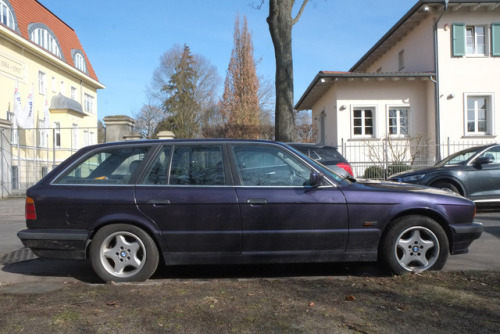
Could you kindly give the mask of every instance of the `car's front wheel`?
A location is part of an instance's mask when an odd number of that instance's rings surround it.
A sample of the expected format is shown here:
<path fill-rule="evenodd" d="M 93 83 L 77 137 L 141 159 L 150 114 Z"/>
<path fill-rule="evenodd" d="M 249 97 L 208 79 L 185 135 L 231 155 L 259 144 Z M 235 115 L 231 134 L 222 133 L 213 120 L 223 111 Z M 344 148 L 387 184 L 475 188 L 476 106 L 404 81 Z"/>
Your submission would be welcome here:
<path fill-rule="evenodd" d="M 418 272 L 428 270 L 440 270 L 446 262 L 448 255 L 448 240 L 445 232 L 441 226 L 431 218 L 424 216 L 414 215 L 400 218 L 390 226 L 381 245 L 381 259 L 390 270 L 396 274 L 401 274 L 407 272 Z"/>
<path fill-rule="evenodd" d="M 143 230 L 135 226 L 126 224 L 116 224 L 103 227 L 95 235 L 90 245 L 90 260 L 93 268 L 97 275 L 104 281 L 126 282 L 135 281 L 145 281 L 155 272 L 159 261 L 159 254 L 158 249 L 150 235 Z"/>
<path fill-rule="evenodd" d="M 439 181 L 435 183 L 430 186 L 441 189 L 446 190 L 459 194 L 461 194 L 457 186 L 456 186 L 450 182 L 444 181 Z"/>

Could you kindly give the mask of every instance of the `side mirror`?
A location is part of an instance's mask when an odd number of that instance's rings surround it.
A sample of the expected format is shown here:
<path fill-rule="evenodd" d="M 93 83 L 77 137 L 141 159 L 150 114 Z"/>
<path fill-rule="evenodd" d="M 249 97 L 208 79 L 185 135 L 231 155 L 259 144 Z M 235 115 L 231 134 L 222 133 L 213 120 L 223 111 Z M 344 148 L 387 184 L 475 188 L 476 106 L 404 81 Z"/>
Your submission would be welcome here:
<path fill-rule="evenodd" d="M 312 186 L 316 187 L 320 185 L 322 180 L 323 180 L 324 176 L 322 173 L 314 172 L 315 171 L 311 172 L 310 177 L 309 184 Z"/>
<path fill-rule="evenodd" d="M 489 164 L 494 162 L 494 158 L 490 156 L 483 156 L 485 157 L 481 157 L 476 159 L 475 158 L 474 165 L 478 165 Z"/>

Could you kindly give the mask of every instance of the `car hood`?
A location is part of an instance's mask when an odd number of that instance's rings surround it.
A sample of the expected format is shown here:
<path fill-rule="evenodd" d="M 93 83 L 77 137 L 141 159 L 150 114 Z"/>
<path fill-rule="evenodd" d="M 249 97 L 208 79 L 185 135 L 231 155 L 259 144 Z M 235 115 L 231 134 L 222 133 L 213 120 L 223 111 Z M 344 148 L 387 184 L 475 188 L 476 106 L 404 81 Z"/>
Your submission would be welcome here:
<path fill-rule="evenodd" d="M 446 166 L 437 166 L 420 169 L 414 169 L 408 170 L 390 175 L 389 178 L 391 180 L 408 176 L 413 175 L 421 174 L 425 174 L 433 172 L 438 172 L 444 170 L 449 171 L 462 168 L 464 166 L 458 165 L 448 165 Z"/>
<path fill-rule="evenodd" d="M 397 196 L 399 196 L 403 193 L 420 194 L 425 197 L 438 197 L 455 198 L 460 200 L 471 201 L 460 195 L 447 190 L 444 190 L 421 185 L 412 184 L 395 182 L 387 181 L 381 181 L 365 179 L 356 179 L 357 182 L 352 184 L 356 187 L 361 188 L 366 191 L 371 191 L 387 193 L 391 192 L 400 194 Z"/>

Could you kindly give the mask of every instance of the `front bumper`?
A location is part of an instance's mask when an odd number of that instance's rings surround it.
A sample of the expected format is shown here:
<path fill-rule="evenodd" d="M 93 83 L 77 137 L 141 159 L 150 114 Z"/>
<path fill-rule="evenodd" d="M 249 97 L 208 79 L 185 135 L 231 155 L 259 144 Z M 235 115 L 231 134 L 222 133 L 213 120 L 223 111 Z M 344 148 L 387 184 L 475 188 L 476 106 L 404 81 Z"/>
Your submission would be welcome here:
<path fill-rule="evenodd" d="M 454 255 L 459 254 L 463 254 L 468 252 L 468 248 L 472 242 L 480 237 L 484 230 L 483 223 L 473 222 L 469 224 L 459 225 L 451 225 L 453 233 L 451 248 L 451 254 Z"/>
<path fill-rule="evenodd" d="M 30 248 L 37 256 L 42 257 L 60 259 L 87 259 L 86 251 L 89 240 L 89 231 L 85 230 L 74 230 L 42 229 L 25 229 L 18 232 L 17 235 L 22 242 L 24 246 Z"/>

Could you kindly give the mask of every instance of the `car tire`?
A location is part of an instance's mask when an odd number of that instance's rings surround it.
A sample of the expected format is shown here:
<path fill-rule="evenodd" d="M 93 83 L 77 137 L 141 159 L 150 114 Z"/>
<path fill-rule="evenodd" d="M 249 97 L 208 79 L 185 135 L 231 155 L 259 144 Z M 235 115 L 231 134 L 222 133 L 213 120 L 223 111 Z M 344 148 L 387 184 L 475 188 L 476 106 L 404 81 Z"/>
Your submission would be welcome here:
<path fill-rule="evenodd" d="M 159 254 L 157 246 L 149 234 L 143 230 L 135 226 L 126 224 L 115 224 L 105 226 L 96 233 L 90 245 L 89 254 L 91 263 L 95 272 L 103 281 L 107 282 L 111 281 L 118 282 L 138 282 L 147 280 L 156 270 L 159 262 Z"/>
<path fill-rule="evenodd" d="M 455 193 L 460 194 L 462 194 L 461 193 L 458 188 L 458 187 L 453 184 L 449 182 L 443 181 L 439 181 L 441 182 L 437 182 L 431 185 L 433 187 L 445 190 L 448 190 Z"/>
<path fill-rule="evenodd" d="M 449 251 L 449 246 L 448 239 L 444 230 L 437 222 L 426 216 L 413 215 L 400 218 L 393 222 L 387 231 L 381 245 L 381 259 L 387 268 L 395 274 L 402 274 L 406 272 L 419 272 L 427 270 L 438 270 L 442 269 L 446 262 Z"/>

